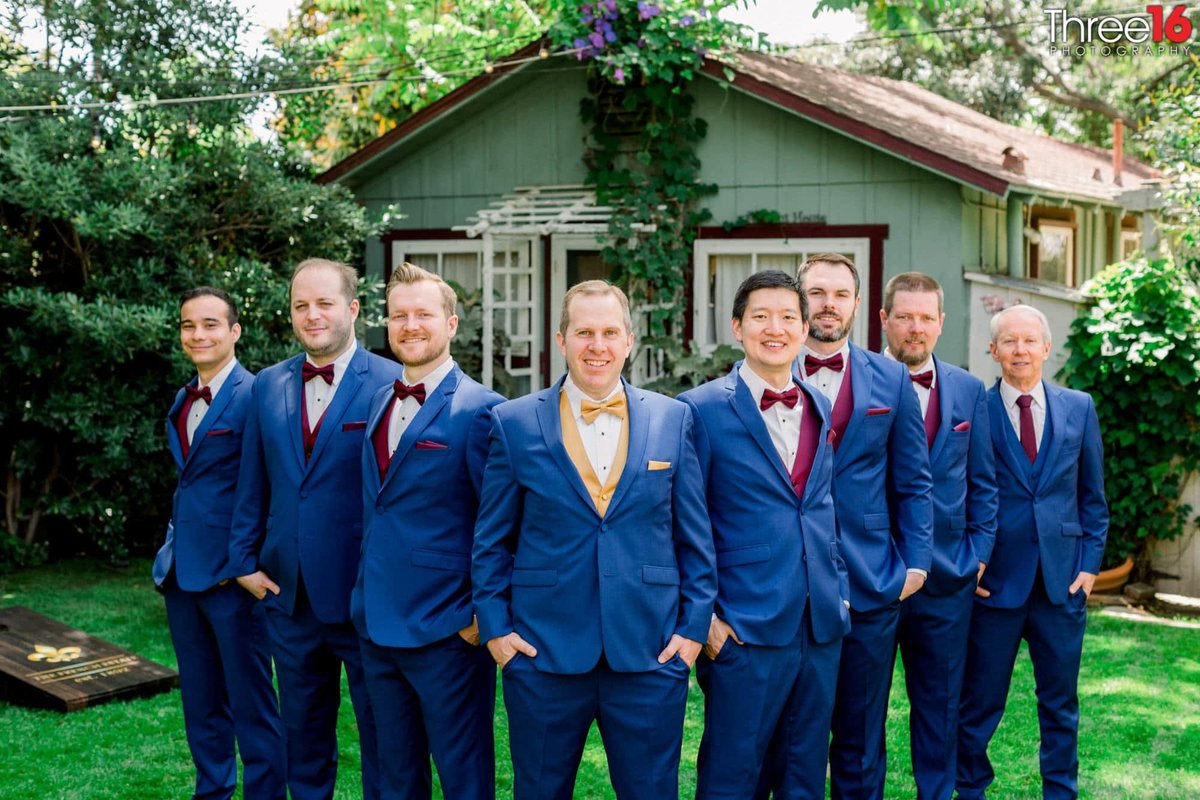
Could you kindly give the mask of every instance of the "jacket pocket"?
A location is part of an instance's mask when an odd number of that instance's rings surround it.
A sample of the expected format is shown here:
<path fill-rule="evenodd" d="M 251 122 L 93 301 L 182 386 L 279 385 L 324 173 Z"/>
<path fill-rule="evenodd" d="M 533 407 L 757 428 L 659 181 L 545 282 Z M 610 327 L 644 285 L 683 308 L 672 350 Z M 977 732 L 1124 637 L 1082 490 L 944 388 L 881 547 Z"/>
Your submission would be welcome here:
<path fill-rule="evenodd" d="M 511 582 L 512 586 L 537 587 L 548 587 L 557 585 L 557 570 L 549 569 L 524 569 L 514 568 L 512 573 Z"/>
<path fill-rule="evenodd" d="M 418 548 L 413 550 L 411 554 L 412 565 L 465 573 L 470 570 L 470 556 L 466 554 Z"/>
<path fill-rule="evenodd" d="M 863 527 L 868 530 L 887 530 L 890 526 L 890 522 L 888 514 L 884 513 L 863 514 Z"/>
<path fill-rule="evenodd" d="M 678 586 L 680 583 L 678 568 L 646 565 L 642 569 L 642 580 L 644 584 L 659 585 L 671 585 Z"/>
<path fill-rule="evenodd" d="M 1070 537 L 1082 537 L 1082 529 L 1080 524 L 1076 523 L 1062 523 L 1061 532 L 1063 536 Z"/>
<path fill-rule="evenodd" d="M 769 545 L 762 544 L 744 546 L 718 551 L 717 556 L 717 566 L 721 568 L 769 561 L 771 553 Z"/>

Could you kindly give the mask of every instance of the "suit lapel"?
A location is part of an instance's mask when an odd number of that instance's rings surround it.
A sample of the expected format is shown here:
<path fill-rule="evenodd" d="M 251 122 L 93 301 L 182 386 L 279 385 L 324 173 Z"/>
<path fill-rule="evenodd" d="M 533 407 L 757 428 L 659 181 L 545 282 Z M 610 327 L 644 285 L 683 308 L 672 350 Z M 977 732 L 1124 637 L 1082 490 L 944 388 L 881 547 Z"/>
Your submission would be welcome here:
<path fill-rule="evenodd" d="M 1038 479 L 1039 487 L 1052 477 L 1053 470 L 1051 465 L 1055 464 L 1065 436 L 1066 415 L 1061 390 L 1043 380 L 1043 387 L 1047 406 L 1042 439 L 1043 447 L 1039 449 L 1039 456 L 1043 459 Z"/>
<path fill-rule="evenodd" d="M 401 437 L 393 454 L 385 483 L 390 479 L 397 466 L 413 449 L 416 442 L 421 440 L 425 431 L 430 427 L 444 408 L 450 404 L 463 374 L 456 364 L 438 385 L 436 389 L 426 400 Z"/>
<path fill-rule="evenodd" d="M 167 436 L 170 450 L 177 468 L 177 472 L 182 472 L 185 464 L 182 452 L 182 446 L 175 421 L 182 407 L 187 392 L 182 388 L 177 394 L 167 416 Z"/>
<path fill-rule="evenodd" d="M 306 356 L 302 354 L 293 358 L 287 371 L 286 384 L 284 388 L 285 422 L 287 426 L 288 439 L 292 442 L 295 456 L 302 472 L 306 468 L 302 432 L 302 417 L 299 404 L 305 402 L 305 386 L 301 371 Z"/>
<path fill-rule="evenodd" d="M 234 369 L 213 400 L 193 435 L 189 453 L 188 463 L 194 462 L 196 450 L 203 444 L 208 433 L 230 402 L 245 374 L 245 370 L 238 364 Z"/>
<path fill-rule="evenodd" d="M 558 465 L 566 480 L 589 508 L 598 513 L 578 471 L 567 453 L 562 439 L 561 420 L 559 412 L 559 399 L 565 376 L 538 398 L 537 418 L 547 449 Z"/>
<path fill-rule="evenodd" d="M 851 363 L 851 371 L 843 380 L 850 380 L 853 394 L 853 411 L 843 440 L 838 445 L 838 450 L 843 456 L 842 463 L 849 463 L 850 459 L 844 457 L 848 450 L 859 437 L 859 430 L 869 408 L 874 379 L 874 373 L 867 359 L 860 348 L 852 344 L 849 347 L 849 359 Z"/>
<path fill-rule="evenodd" d="M 373 468 L 364 471 L 364 481 L 368 482 L 373 494 L 377 494 L 382 490 L 382 486 L 391 472 L 391 467 L 394 463 L 394 458 L 389 464 L 389 468 L 382 482 L 379 476 L 377 455 L 374 446 L 374 440 L 379 427 L 389 425 L 389 419 L 387 413 L 392 406 L 391 402 L 393 395 L 389 392 L 369 415 L 365 439 L 370 452 L 370 458 Z"/>
<path fill-rule="evenodd" d="M 791 479 L 773 443 L 759 408 L 754 405 L 753 396 L 749 388 L 740 378 L 738 374 L 741 362 L 737 362 L 725 379 L 725 388 L 730 392 L 729 401 L 735 413 L 778 475 L 791 486 Z M 793 382 L 799 383 L 793 376 Z"/>
<path fill-rule="evenodd" d="M 934 463 L 939 456 L 947 440 L 952 429 L 952 414 L 955 395 L 953 381 L 948 375 L 940 361 L 934 356 L 933 361 L 936 379 L 933 389 L 939 393 L 939 426 L 930 453 L 930 462 Z"/>
<path fill-rule="evenodd" d="M 990 417 L 991 434 L 996 455 L 1005 461 L 1009 469 L 1027 490 L 1031 489 L 1027 469 L 1027 460 L 1014 432 L 999 390 L 999 381 L 989 393 L 988 401 Z"/>
<path fill-rule="evenodd" d="M 813 457 L 813 463 L 801 501 L 801 506 L 811 498 L 816 486 L 820 486 L 825 479 L 824 468 L 826 449 L 833 447 L 828 440 L 831 423 L 831 411 L 828 416 L 823 412 L 821 406 L 813 399 L 819 391 L 796 379 L 801 391 L 805 395 L 804 402 L 809 403 L 821 424 L 816 450 Z M 789 474 L 788 479 L 789 487 L 791 484 L 791 479 Z M 802 416 L 802 424 L 805 424 Z"/>
<path fill-rule="evenodd" d="M 611 515 L 614 509 L 629 490 L 630 485 L 636 480 L 639 474 L 647 469 L 647 462 L 645 458 L 650 423 L 647 418 L 648 411 L 644 401 L 646 393 L 631 386 L 622 379 L 627 400 L 629 433 L 627 455 L 624 468 L 605 515 Z"/>
<path fill-rule="evenodd" d="M 346 410 L 358 392 L 363 382 L 363 374 L 368 368 L 367 352 L 360 346 L 356 346 L 356 351 L 345 371 L 329 406 L 325 411 L 318 436 L 314 445 L 312 454 L 307 470 L 312 471 L 329 442 L 337 433 Z"/>

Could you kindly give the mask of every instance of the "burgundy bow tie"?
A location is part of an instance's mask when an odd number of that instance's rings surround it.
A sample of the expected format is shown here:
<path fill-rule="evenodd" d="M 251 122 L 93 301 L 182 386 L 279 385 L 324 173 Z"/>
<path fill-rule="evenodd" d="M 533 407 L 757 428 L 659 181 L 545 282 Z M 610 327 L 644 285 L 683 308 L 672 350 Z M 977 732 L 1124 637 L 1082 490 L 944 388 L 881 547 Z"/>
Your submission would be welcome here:
<path fill-rule="evenodd" d="M 189 405 L 197 400 L 202 399 L 211 406 L 212 400 L 212 396 L 210 387 L 206 386 L 202 388 L 196 388 L 188 384 L 185 388 L 187 398 L 190 402 Z"/>
<path fill-rule="evenodd" d="M 842 371 L 844 367 L 843 357 L 841 353 L 838 353 L 827 359 L 821 359 L 810 354 L 805 356 L 804 363 L 806 376 L 810 376 L 817 372 L 820 368 L 826 368 L 835 371 Z"/>
<path fill-rule="evenodd" d="M 305 361 L 302 367 L 302 373 L 303 379 L 306 383 L 316 377 L 321 377 L 328 385 L 332 385 L 334 381 L 334 364 L 329 364 L 323 367 L 317 367 L 309 362 Z"/>
<path fill-rule="evenodd" d="M 765 411 L 771 408 L 777 403 L 781 403 L 790 409 L 795 408 L 799 400 L 799 390 L 795 387 L 793 387 L 781 393 L 768 389 L 765 390 L 760 401 L 760 410 Z"/>
<path fill-rule="evenodd" d="M 933 382 L 933 370 L 928 370 L 918 374 L 910 374 L 910 377 L 913 383 L 919 384 L 927 389 L 931 389 Z"/>
<path fill-rule="evenodd" d="M 426 392 L 423 382 L 412 386 L 407 385 L 402 381 L 397 379 L 394 382 L 393 388 L 396 399 L 401 402 L 408 397 L 412 397 L 417 401 L 419 405 L 423 405 L 426 399 Z"/>

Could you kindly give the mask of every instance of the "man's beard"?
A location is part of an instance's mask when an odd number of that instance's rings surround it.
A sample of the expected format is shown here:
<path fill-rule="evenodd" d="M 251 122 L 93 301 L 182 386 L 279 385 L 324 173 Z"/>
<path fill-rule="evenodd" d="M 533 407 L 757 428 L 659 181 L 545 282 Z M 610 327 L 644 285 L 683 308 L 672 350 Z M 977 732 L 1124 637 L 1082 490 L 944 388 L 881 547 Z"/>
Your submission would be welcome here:
<path fill-rule="evenodd" d="M 909 367 L 917 367 L 923 365 L 929 358 L 929 352 L 925 342 L 919 344 L 922 350 L 918 351 L 907 349 L 902 349 L 898 352 L 894 354 L 898 361 Z"/>
<path fill-rule="evenodd" d="M 809 337 L 816 341 L 827 343 L 836 343 L 848 337 L 852 329 L 855 319 L 856 313 L 852 313 L 846 322 L 840 327 L 836 329 L 831 333 L 825 333 L 816 322 L 815 318 L 810 328 Z"/>

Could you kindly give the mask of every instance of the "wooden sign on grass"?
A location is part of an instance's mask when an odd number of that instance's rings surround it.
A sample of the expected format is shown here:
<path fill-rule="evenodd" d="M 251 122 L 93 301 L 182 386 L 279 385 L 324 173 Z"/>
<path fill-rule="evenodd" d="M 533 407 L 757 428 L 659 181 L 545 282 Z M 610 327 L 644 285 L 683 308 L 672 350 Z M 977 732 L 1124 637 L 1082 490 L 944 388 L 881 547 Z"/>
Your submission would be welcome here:
<path fill-rule="evenodd" d="M 168 668 L 23 607 L 0 608 L 0 700 L 62 711 L 73 711 L 115 699 L 149 695 L 169 690 L 178 685 L 178 674 Z"/>

